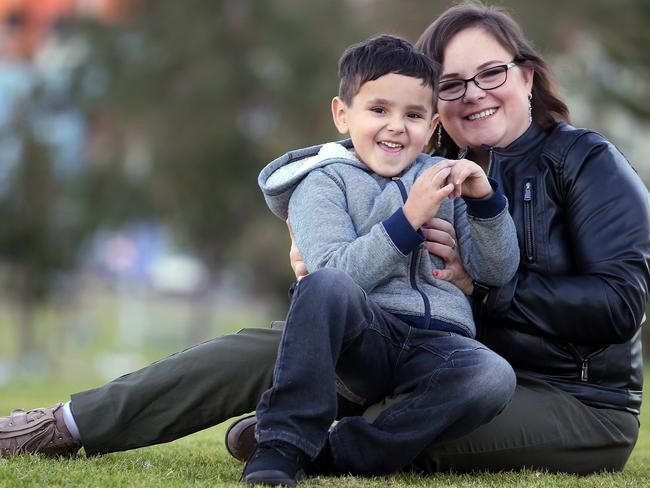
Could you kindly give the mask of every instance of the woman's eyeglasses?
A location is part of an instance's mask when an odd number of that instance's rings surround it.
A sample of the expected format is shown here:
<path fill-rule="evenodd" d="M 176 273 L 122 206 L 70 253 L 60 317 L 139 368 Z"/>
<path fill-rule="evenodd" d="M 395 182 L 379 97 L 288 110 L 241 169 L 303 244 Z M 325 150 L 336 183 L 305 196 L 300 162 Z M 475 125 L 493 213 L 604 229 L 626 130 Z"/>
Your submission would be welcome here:
<path fill-rule="evenodd" d="M 514 61 L 506 64 L 491 67 L 478 73 L 473 77 L 468 79 L 452 79 L 439 82 L 438 88 L 439 90 L 438 99 L 446 101 L 453 101 L 459 99 L 465 95 L 468 83 L 473 82 L 479 88 L 483 90 L 490 90 L 495 89 L 503 85 L 507 79 L 507 71 L 518 64 Z"/>

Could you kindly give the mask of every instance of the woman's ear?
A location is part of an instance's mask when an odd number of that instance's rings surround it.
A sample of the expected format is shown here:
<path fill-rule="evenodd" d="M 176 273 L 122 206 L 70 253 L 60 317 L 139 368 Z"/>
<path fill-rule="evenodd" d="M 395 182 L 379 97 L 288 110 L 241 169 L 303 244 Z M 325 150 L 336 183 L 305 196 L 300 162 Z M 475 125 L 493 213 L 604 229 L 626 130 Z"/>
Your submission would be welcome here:
<path fill-rule="evenodd" d="M 332 115 L 334 123 L 339 133 L 343 134 L 347 134 L 349 131 L 347 120 L 348 105 L 338 96 L 333 98 L 331 105 Z"/>
<path fill-rule="evenodd" d="M 533 68 L 531 67 L 522 67 L 522 77 L 523 75 L 525 85 L 528 91 L 528 94 L 532 92 L 534 77 L 535 72 Z"/>

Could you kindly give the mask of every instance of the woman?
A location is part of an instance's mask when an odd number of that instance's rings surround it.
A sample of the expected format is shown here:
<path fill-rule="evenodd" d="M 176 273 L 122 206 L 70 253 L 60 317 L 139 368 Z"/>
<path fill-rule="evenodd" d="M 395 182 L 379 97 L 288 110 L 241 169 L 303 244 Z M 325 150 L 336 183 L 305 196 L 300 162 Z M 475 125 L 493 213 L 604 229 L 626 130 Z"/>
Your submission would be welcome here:
<path fill-rule="evenodd" d="M 547 67 L 510 18 L 497 10 L 472 4 L 450 8 L 426 30 L 417 45 L 443 65 L 439 111 L 443 129 L 436 142 L 438 151 L 452 158 L 467 153 L 498 181 L 510 202 L 522 253 L 522 264 L 512 283 L 494 290 L 468 280 L 455 253 L 453 228 L 444 222 L 433 221 L 427 233 L 429 251 L 446 259 L 447 267 L 438 276 L 454 281 L 473 297 L 482 340 L 513 364 L 519 378 L 514 400 L 497 418 L 467 436 L 432 445 L 419 456 L 414 465 L 426 471 L 453 471 L 518 469 L 524 467 L 576 473 L 622 469 L 636 441 L 642 380 L 640 328 L 650 280 L 650 212 L 647 190 L 620 153 L 599 135 L 567 126 L 568 111 L 552 87 Z M 64 417 L 62 408 L 42 409 L 0 420 L 0 453 L 6 456 L 22 451 L 67 454 L 79 448 L 79 437 L 88 455 L 123 450 L 172 440 L 251 410 L 270 384 L 280 332 L 272 329 L 246 329 L 240 333 L 219 338 L 187 350 L 96 389 L 73 395 Z M 249 448 L 251 418 L 232 428 L 229 449 Z M 304 274 L 298 251 L 292 248 L 292 265 L 298 276 Z M 371 420 L 384 405 L 374 405 L 364 415 Z M 78 431 L 69 436 L 70 415 Z"/>
<path fill-rule="evenodd" d="M 600 135 L 568 126 L 568 111 L 552 85 L 548 67 L 511 18 L 497 10 L 470 3 L 449 9 L 424 32 L 416 46 L 442 64 L 438 109 L 443 130 L 437 150 L 449 157 L 458 157 L 459 148 L 497 179 L 509 200 L 522 251 L 520 269 L 510 284 L 494 290 L 479 285 L 465 287 L 475 301 L 481 340 L 511 363 L 517 372 L 518 385 L 514 400 L 495 420 L 462 439 L 431 447 L 419 457 L 418 464 L 427 470 L 511 469 L 525 466 L 576 473 L 622 469 L 637 439 L 642 377 L 640 326 L 648 296 L 650 248 L 650 231 L 647 190 L 621 154 Z M 466 282 L 461 269 L 456 278 Z M 638 218 L 632 208 L 642 209 Z"/>

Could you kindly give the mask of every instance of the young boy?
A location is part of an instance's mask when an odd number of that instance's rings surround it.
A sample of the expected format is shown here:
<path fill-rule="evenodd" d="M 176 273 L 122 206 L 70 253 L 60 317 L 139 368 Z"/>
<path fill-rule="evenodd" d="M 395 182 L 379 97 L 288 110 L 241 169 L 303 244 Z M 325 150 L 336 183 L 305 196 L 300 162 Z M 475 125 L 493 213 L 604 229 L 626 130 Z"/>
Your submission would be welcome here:
<path fill-rule="evenodd" d="M 294 151 L 268 164 L 258 178 L 269 207 L 281 218 L 290 218 L 295 238 L 310 274 L 297 283 L 287 318 L 271 387 L 258 403 L 256 435 L 259 445 L 241 475 L 248 484 L 294 485 L 307 472 L 378 474 L 395 471 L 409 464 L 421 450 L 435 440 L 461 436 L 493 418 L 508 402 L 514 390 L 514 372 L 504 360 L 474 340 L 475 330 L 469 300 L 454 284 L 435 278 L 431 270 L 445 267 L 439 258 L 426 252 L 420 227 L 435 215 L 454 224 L 463 265 L 473 279 L 498 287 L 510 281 L 518 266 L 519 252 L 513 223 L 508 213 L 506 198 L 495 189 L 479 166 L 467 160 L 448 161 L 421 154 L 437 126 L 435 112 L 437 65 L 402 39 L 383 35 L 347 49 L 339 63 L 340 89 L 331 106 L 336 128 L 352 140 Z M 337 393 L 363 407 L 390 395 L 400 398 L 371 422 L 363 417 L 346 417 L 330 429 L 337 412 Z"/>

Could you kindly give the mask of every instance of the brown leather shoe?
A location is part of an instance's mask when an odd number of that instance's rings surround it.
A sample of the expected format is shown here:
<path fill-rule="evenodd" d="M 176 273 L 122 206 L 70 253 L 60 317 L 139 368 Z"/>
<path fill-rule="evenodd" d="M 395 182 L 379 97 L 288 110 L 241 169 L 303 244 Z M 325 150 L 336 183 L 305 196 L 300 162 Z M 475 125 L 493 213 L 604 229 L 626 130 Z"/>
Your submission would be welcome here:
<path fill-rule="evenodd" d="M 63 420 L 62 403 L 52 408 L 41 408 L 28 411 L 15 410 L 7 417 L 0 417 L 0 455 L 6 458 L 20 453 L 41 454 L 47 457 L 61 457 L 74 455 L 81 447 L 81 443 L 73 440 Z"/>
<path fill-rule="evenodd" d="M 256 417 L 254 414 L 239 419 L 229 426 L 225 436 L 225 444 L 228 451 L 232 456 L 240 461 L 244 462 L 248 460 L 255 450 L 257 446 L 257 442 L 255 437 Z"/>

